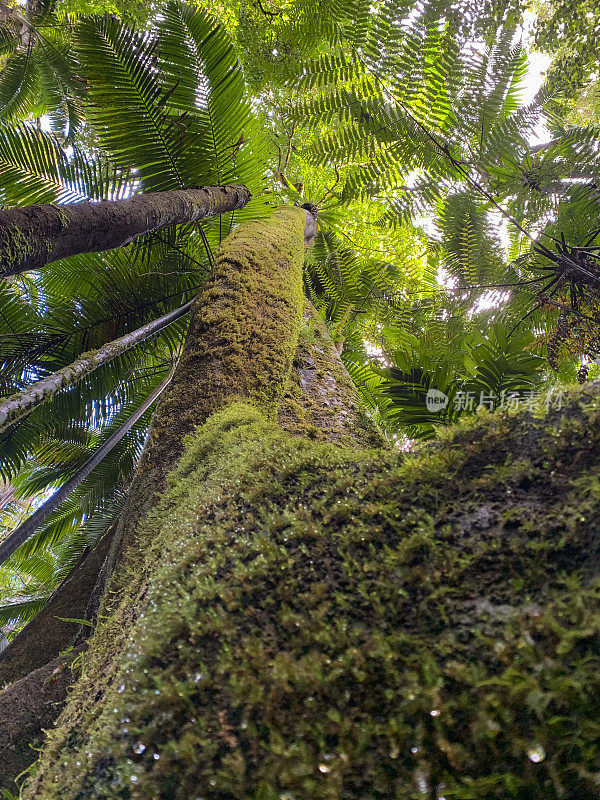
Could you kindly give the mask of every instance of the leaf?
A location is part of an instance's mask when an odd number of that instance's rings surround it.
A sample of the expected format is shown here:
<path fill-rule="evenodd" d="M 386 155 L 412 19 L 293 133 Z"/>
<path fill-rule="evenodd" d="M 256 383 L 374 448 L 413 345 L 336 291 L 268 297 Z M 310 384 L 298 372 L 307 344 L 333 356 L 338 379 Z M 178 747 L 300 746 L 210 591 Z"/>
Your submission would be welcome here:
<path fill-rule="evenodd" d="M 75 618 L 63 617 L 56 616 L 57 619 L 63 622 L 75 623 L 93 628 L 93 624 L 89 621 L 84 619 Z"/>

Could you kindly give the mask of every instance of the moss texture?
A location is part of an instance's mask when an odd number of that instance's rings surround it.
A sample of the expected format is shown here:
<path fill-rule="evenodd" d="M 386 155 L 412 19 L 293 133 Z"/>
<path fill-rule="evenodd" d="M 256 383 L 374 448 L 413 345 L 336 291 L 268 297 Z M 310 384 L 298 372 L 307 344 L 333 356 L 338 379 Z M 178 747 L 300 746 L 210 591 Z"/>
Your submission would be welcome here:
<path fill-rule="evenodd" d="M 32 248 L 27 238 L 18 226 L 10 226 L 2 229 L 0 233 L 0 251 L 1 255 L 0 268 L 0 277 L 11 274 L 15 266 L 28 258 L 32 252 Z"/>
<path fill-rule="evenodd" d="M 600 503 L 600 393 L 595 386 L 573 392 L 561 409 L 540 420 L 527 413 L 480 415 L 415 454 L 349 450 L 288 435 L 253 406 L 236 403 L 216 414 L 191 437 L 159 507 L 137 530 L 145 557 L 112 582 L 116 606 L 97 629 L 71 699 L 48 744 L 25 798 L 154 798 L 168 800 L 367 800 L 397 798 L 519 798 L 523 800 L 598 798 L 600 731 L 600 582 L 598 578 Z"/>
<path fill-rule="evenodd" d="M 200 293 L 192 310 L 186 345 L 174 379 L 164 395 L 152 426 L 150 444 L 154 459 L 171 461 L 181 453 L 183 435 L 190 433 L 214 411 L 236 397 L 253 399 L 267 414 L 274 415 L 288 378 L 298 338 L 303 305 L 302 272 L 304 253 L 303 241 L 306 215 L 303 209 L 289 207 L 277 209 L 266 219 L 249 222 L 235 230 L 220 246 L 209 282 Z"/>

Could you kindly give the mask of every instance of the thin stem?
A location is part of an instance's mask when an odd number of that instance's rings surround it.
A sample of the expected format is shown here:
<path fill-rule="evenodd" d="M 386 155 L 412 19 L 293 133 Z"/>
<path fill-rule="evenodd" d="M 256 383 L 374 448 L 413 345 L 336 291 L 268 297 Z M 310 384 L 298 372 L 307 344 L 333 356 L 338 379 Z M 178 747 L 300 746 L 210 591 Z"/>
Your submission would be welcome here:
<path fill-rule="evenodd" d="M 71 478 L 59 489 L 26 520 L 20 525 L 0 543 L 0 564 L 4 563 L 17 549 L 33 536 L 38 528 L 46 521 L 49 516 L 114 448 L 124 437 L 161 394 L 171 380 L 173 371 L 165 378 L 118 430 L 107 439 Z"/>
<path fill-rule="evenodd" d="M 179 308 L 157 319 L 126 335 L 104 345 L 97 350 L 85 354 L 69 365 L 25 388 L 20 392 L 0 401 L 0 433 L 4 430 L 28 414 L 35 408 L 50 399 L 61 390 L 72 388 L 79 380 L 126 352 L 182 317 L 190 311 L 194 299 Z"/>

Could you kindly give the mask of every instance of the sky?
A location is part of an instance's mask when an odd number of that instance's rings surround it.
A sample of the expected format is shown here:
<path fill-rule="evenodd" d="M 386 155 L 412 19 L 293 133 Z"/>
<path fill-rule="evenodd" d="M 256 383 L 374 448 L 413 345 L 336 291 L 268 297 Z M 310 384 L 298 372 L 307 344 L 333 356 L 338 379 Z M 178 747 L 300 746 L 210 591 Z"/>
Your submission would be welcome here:
<path fill-rule="evenodd" d="M 533 38 L 534 28 L 537 16 L 533 11 L 529 10 L 524 12 L 523 24 L 519 33 L 522 37 L 528 56 L 528 72 L 523 83 L 522 94 L 522 101 L 524 105 L 530 103 L 543 84 L 544 78 L 551 61 L 551 55 L 544 53 L 536 52 L 533 48 Z M 537 144 L 549 141 L 552 137 L 543 120 L 536 130 L 534 136 L 530 137 L 529 144 Z"/>

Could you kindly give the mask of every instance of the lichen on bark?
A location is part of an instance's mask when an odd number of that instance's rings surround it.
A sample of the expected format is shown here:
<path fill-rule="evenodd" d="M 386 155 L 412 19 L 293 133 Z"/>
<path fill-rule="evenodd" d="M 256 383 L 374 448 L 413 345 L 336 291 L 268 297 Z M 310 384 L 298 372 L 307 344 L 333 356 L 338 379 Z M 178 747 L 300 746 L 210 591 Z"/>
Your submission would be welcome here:
<path fill-rule="evenodd" d="M 600 503 L 600 407 L 598 386 L 573 391 L 560 409 L 539 420 L 528 413 L 480 415 L 415 453 L 360 451 L 289 435 L 255 405 L 234 402 L 215 414 L 191 436 L 159 506 L 138 528 L 145 556 L 113 580 L 113 606 L 96 631 L 80 679 L 25 794 L 25 798 L 204 798 L 214 800 L 403 798 L 436 793 L 455 798 L 596 798 L 598 789 L 600 584 L 598 578 Z"/>

